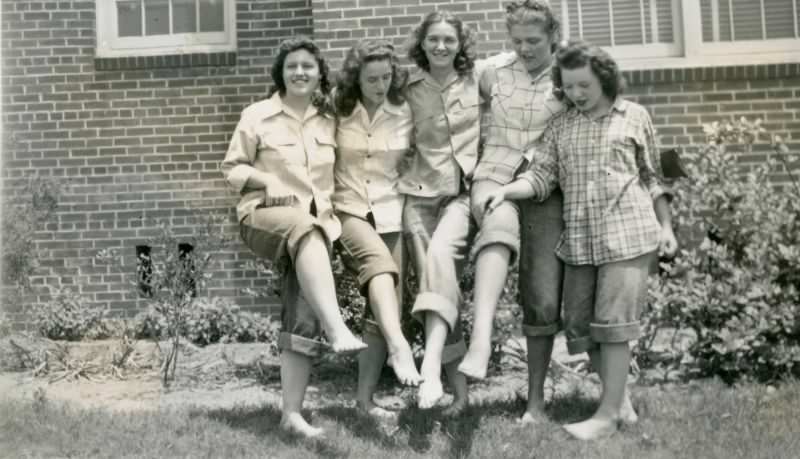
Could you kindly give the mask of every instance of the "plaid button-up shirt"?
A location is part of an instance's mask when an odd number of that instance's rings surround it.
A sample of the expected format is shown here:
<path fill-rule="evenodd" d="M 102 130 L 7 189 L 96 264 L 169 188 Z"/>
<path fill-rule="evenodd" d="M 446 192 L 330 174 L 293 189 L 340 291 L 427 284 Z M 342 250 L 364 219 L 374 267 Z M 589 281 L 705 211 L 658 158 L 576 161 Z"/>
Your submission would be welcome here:
<path fill-rule="evenodd" d="M 404 195 L 400 194 L 396 186 L 399 179 L 399 167 L 409 149 L 413 123 L 410 109 L 407 103 L 397 106 L 385 101 L 370 121 L 367 111 L 359 100 L 350 116 L 340 118 L 336 132 L 337 154 L 335 169 L 335 189 L 333 201 L 336 210 L 366 219 L 368 213 L 372 213 L 378 234 L 402 230 L 402 214 Z"/>
<path fill-rule="evenodd" d="M 564 194 L 564 214 L 565 228 L 556 249 L 557 255 L 567 263 L 577 265 L 589 264 L 596 265 L 633 258 L 656 249 L 659 241 L 660 227 L 652 202 L 665 192 L 660 183 L 663 177 L 654 136 L 654 129 L 648 112 L 640 105 L 618 98 L 614 102 L 609 113 L 593 121 L 573 107 L 552 120 L 543 134 L 542 142 L 532 150 L 532 160 L 528 168 L 519 176 L 529 182 L 537 199 L 544 200 L 556 186 L 560 186 Z"/>
<path fill-rule="evenodd" d="M 564 109 L 563 104 L 554 96 L 550 70 L 546 69 L 533 79 L 515 53 L 504 53 L 488 59 L 480 81 L 481 92 L 491 96 L 491 109 L 485 125 L 488 132 L 481 157 L 475 171 L 474 180 L 491 180 L 501 184 L 506 184 L 512 181 L 524 163 L 524 154 L 540 137 L 550 119 Z"/>

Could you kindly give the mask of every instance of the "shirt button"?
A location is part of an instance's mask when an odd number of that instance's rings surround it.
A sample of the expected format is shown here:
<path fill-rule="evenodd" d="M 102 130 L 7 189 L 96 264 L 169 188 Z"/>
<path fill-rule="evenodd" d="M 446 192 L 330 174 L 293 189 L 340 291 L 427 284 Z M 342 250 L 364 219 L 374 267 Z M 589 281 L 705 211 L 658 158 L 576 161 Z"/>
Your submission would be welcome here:
<path fill-rule="evenodd" d="M 372 134 L 370 133 L 367 134 L 368 137 L 372 137 Z"/>
<path fill-rule="evenodd" d="M 368 178 L 366 181 L 367 184 L 370 184 L 371 182 Z"/>
<path fill-rule="evenodd" d="M 367 154 L 366 156 L 368 159 L 371 158 L 372 155 L 371 154 Z"/>

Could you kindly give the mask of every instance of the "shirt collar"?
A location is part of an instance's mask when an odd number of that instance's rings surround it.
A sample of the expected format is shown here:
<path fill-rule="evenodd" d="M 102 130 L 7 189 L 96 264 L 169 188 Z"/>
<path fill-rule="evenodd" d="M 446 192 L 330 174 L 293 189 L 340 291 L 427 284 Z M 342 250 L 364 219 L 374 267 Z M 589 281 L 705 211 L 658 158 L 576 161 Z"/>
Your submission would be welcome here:
<path fill-rule="evenodd" d="M 277 90 L 270 98 L 264 101 L 264 105 L 260 108 L 259 115 L 260 119 L 268 119 L 282 112 L 289 116 L 293 116 L 285 109 L 279 92 Z M 309 105 L 305 114 L 301 114 L 304 120 L 312 117 L 318 114 L 317 106 Z"/>
<path fill-rule="evenodd" d="M 391 103 L 386 99 L 379 108 L 378 111 L 382 111 L 389 115 L 396 116 L 402 115 L 402 106 L 397 106 Z M 365 119 L 368 118 L 366 114 L 366 108 L 360 100 L 357 100 L 355 106 L 353 110 L 349 115 L 342 117 L 342 121 L 349 120 L 356 116 L 360 116 L 359 113 L 364 113 Z"/>

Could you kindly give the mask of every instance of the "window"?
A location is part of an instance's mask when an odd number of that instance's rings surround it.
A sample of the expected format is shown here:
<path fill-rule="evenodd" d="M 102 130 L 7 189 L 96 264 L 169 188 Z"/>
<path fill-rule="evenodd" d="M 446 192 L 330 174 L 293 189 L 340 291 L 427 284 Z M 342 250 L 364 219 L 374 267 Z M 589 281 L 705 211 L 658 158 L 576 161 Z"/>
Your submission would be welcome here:
<path fill-rule="evenodd" d="M 97 57 L 114 57 L 147 56 L 205 53 L 232 51 L 236 48 L 235 14 L 235 0 L 99 0 L 97 3 Z"/>
<path fill-rule="evenodd" d="M 800 20 L 800 0 L 552 0 L 551 4 L 561 19 L 564 37 L 580 37 L 605 47 L 620 63 L 623 68 L 648 68 L 704 66 L 765 63 L 800 62 L 800 35 L 798 24 Z"/>

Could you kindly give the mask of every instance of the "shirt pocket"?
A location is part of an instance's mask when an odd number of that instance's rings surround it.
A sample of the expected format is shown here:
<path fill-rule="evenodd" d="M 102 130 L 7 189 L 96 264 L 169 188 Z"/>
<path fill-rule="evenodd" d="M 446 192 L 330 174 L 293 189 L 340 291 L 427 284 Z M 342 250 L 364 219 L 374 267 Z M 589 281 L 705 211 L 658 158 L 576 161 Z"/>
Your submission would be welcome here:
<path fill-rule="evenodd" d="M 313 158 L 314 163 L 324 165 L 333 164 L 335 160 L 335 156 L 336 142 L 333 136 L 322 134 L 315 135 L 315 150 Z"/>
<path fill-rule="evenodd" d="M 268 132 L 259 135 L 259 143 L 263 146 L 264 152 L 271 159 L 282 159 L 285 163 L 293 165 L 305 166 L 306 162 L 306 157 L 304 149 L 301 142 L 297 139 L 284 133 L 276 132 Z"/>
<path fill-rule="evenodd" d="M 410 147 L 410 139 L 408 135 L 390 135 L 386 140 L 387 149 L 386 154 L 382 161 L 385 174 L 389 180 L 396 180 L 399 176 L 400 169 L 404 167 L 401 163 L 405 158 Z"/>
<path fill-rule="evenodd" d="M 637 146 L 634 140 L 629 137 L 615 138 L 610 140 L 610 144 L 609 155 L 607 159 L 607 168 L 612 171 L 620 174 L 631 175 L 638 175 L 636 160 L 636 152 Z"/>

